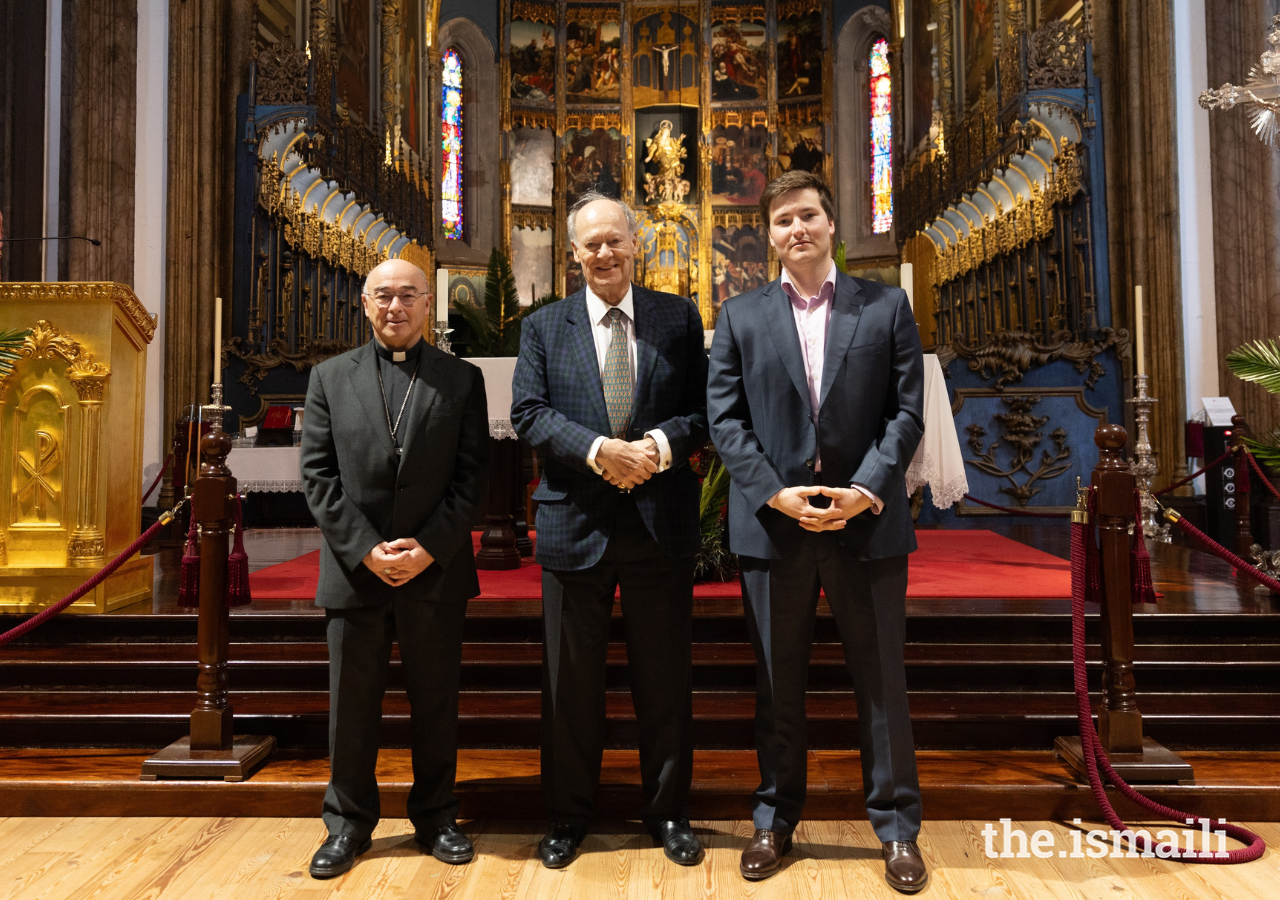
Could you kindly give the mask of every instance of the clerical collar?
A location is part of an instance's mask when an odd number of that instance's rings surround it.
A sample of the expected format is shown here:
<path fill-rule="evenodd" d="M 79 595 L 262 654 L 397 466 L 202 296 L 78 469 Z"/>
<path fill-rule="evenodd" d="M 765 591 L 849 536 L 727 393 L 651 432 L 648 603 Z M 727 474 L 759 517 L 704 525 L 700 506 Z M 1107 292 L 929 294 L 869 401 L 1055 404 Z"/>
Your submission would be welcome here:
<path fill-rule="evenodd" d="M 375 339 L 373 343 L 375 351 L 380 358 L 393 362 L 402 362 L 415 360 L 420 354 L 424 342 L 420 339 L 406 351 L 393 351 Z"/>

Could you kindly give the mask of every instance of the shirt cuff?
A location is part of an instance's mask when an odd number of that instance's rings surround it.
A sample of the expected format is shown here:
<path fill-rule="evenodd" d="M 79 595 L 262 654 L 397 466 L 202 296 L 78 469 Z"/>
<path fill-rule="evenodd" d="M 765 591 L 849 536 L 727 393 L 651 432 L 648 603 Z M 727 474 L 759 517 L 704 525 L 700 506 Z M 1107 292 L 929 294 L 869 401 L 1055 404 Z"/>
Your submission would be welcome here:
<path fill-rule="evenodd" d="M 663 472 L 671 468 L 672 462 L 672 457 L 671 448 L 668 440 L 660 429 L 654 429 L 645 433 L 645 436 L 653 439 L 657 445 L 660 457 L 657 472 Z"/>
<path fill-rule="evenodd" d="M 602 435 L 596 438 L 592 445 L 586 458 L 587 465 L 597 474 L 603 474 L 603 469 L 595 463 L 595 458 L 606 437 Z"/>
<path fill-rule="evenodd" d="M 854 483 L 849 486 L 854 490 L 857 490 L 871 500 L 871 509 L 874 514 L 879 515 L 883 508 L 883 503 L 872 491 L 859 484 Z"/>

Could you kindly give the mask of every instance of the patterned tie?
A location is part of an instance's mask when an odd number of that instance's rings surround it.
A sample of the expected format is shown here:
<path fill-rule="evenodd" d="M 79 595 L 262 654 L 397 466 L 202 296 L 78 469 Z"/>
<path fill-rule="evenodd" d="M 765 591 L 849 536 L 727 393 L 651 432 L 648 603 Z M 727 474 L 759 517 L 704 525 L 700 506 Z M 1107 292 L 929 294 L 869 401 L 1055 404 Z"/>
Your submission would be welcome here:
<path fill-rule="evenodd" d="M 621 310 L 614 308 L 607 313 L 610 322 L 611 338 L 606 357 L 602 383 L 613 438 L 624 438 L 627 432 L 631 415 L 632 385 L 625 328 L 623 324 Z"/>

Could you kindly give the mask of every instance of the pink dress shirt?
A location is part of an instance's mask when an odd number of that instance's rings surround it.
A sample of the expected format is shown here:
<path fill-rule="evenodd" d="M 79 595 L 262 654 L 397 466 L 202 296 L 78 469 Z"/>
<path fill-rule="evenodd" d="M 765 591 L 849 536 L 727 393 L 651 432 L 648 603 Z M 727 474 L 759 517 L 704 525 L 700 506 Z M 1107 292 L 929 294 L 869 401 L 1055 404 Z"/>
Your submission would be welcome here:
<path fill-rule="evenodd" d="M 836 266 L 833 260 L 817 295 L 805 299 L 784 266 L 780 279 L 782 288 L 790 300 L 801 349 L 809 392 L 811 409 L 817 434 L 819 404 L 825 356 L 825 344 L 836 283 Z M 850 486 L 866 495 L 872 500 L 872 512 L 879 514 L 883 505 L 879 498 L 861 485 L 854 484 Z M 814 471 L 821 473 L 820 442 L 815 446 Z"/>

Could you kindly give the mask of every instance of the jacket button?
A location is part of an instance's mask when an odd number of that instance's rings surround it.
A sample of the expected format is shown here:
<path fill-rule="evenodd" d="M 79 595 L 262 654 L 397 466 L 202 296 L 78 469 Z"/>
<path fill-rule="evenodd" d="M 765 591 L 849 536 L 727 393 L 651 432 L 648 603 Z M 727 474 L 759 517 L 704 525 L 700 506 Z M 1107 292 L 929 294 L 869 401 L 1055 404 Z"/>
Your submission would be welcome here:
<path fill-rule="evenodd" d="M 814 460 L 811 458 L 805 460 L 805 465 L 809 468 L 813 468 L 814 464 Z"/>
<path fill-rule="evenodd" d="M 407 484 L 403 482 L 402 482 L 398 485 L 400 489 L 400 490 L 404 490 L 407 488 Z"/>

